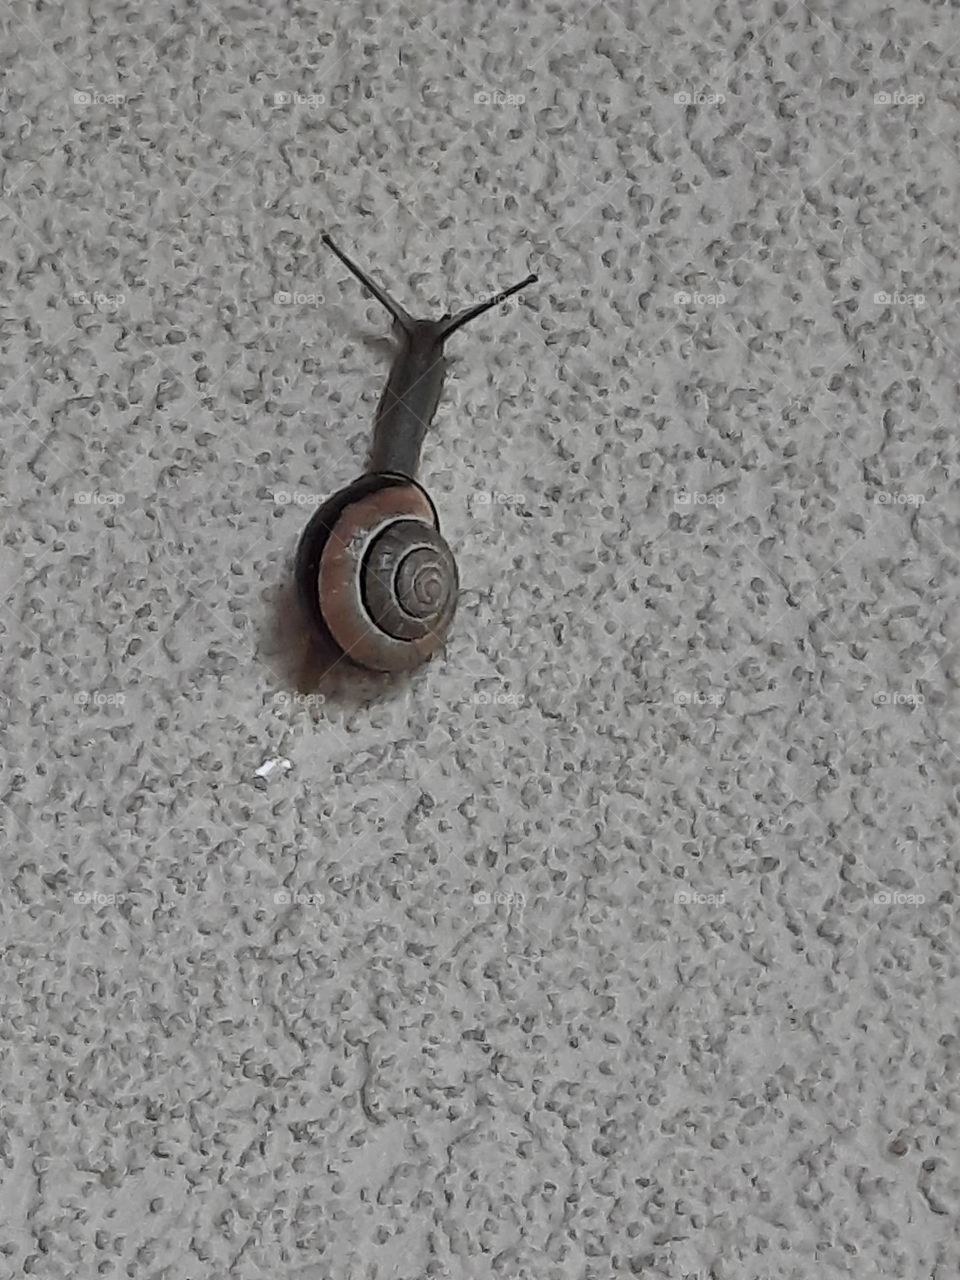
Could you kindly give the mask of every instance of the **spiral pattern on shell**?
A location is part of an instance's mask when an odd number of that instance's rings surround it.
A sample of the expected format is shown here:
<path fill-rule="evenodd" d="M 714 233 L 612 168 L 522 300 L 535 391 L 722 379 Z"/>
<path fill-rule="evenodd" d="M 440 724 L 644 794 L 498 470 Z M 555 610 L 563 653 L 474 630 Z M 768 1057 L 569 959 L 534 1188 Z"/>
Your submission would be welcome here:
<path fill-rule="evenodd" d="M 453 553 L 439 532 L 435 510 L 421 486 L 403 476 L 366 477 L 336 495 L 316 515 L 305 535 L 298 558 L 298 578 L 328 631 L 346 657 L 357 664 L 379 671 L 404 671 L 420 664 L 442 645 L 455 611 L 460 586 Z"/>
<path fill-rule="evenodd" d="M 371 547 L 364 566 L 363 587 L 370 616 L 383 631 L 396 638 L 404 640 L 420 639 L 435 629 L 449 606 L 451 593 L 456 589 L 457 575 L 452 553 L 436 528 L 415 520 L 397 520 L 379 535 Z"/>

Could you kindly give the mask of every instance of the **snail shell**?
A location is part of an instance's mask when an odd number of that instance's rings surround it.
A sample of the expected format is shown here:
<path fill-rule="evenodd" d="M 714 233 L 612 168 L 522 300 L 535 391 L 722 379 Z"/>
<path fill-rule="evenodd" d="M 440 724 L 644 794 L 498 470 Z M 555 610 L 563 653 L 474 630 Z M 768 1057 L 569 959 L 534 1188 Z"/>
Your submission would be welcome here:
<path fill-rule="evenodd" d="M 416 481 L 399 473 L 368 473 L 341 490 L 319 508 L 304 531 L 297 554 L 296 576 L 301 599 L 312 621 L 352 663 L 377 671 L 402 671 L 416 667 L 442 646 L 456 609 L 459 587 L 457 567 L 450 548 L 439 532 L 437 513 L 428 495 Z"/>

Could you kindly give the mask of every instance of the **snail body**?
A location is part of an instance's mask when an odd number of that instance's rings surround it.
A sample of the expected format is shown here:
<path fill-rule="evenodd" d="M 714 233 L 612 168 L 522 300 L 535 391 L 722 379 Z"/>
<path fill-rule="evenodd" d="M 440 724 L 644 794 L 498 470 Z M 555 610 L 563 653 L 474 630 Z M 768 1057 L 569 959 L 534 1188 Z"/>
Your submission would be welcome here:
<path fill-rule="evenodd" d="M 352 663 L 376 671 L 402 671 L 416 667 L 442 646 L 455 612 L 460 583 L 455 559 L 441 532 L 433 501 L 416 479 L 423 442 L 440 400 L 446 368 L 443 345 L 455 330 L 536 280 L 533 275 L 491 299 L 435 321 L 414 319 L 342 252 L 327 235 L 323 241 L 392 315 L 400 342 L 375 417 L 368 471 L 330 497 L 315 513 L 301 535 L 296 557 L 295 577 L 300 600 L 314 633 Z"/>

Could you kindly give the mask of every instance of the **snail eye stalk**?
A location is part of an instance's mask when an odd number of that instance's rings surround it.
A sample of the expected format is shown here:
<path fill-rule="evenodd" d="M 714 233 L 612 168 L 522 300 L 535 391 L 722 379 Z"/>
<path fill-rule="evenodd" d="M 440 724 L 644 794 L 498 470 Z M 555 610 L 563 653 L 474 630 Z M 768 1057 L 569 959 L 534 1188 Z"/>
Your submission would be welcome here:
<path fill-rule="evenodd" d="M 375 298 L 388 310 L 400 326 L 407 332 L 412 332 L 414 324 L 412 317 L 386 291 L 381 288 L 337 246 L 327 234 L 322 234 L 322 240 Z"/>
<path fill-rule="evenodd" d="M 538 278 L 535 274 L 531 274 L 523 280 L 500 293 L 490 299 L 467 308 L 458 313 L 443 324 L 439 336 L 439 341 L 443 342 L 454 332 L 480 315 L 503 302 L 529 285 L 537 282 Z"/>

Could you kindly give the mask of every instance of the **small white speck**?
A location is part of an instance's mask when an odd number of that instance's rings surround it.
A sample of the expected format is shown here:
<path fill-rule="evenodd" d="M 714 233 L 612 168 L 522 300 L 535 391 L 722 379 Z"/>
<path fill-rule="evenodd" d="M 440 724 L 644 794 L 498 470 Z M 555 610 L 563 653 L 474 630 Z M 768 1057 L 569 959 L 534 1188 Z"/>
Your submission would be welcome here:
<path fill-rule="evenodd" d="M 291 769 L 292 765 L 289 759 L 278 757 L 267 759 L 255 772 L 255 776 L 266 779 L 270 777 L 278 770 L 284 773 Z"/>

